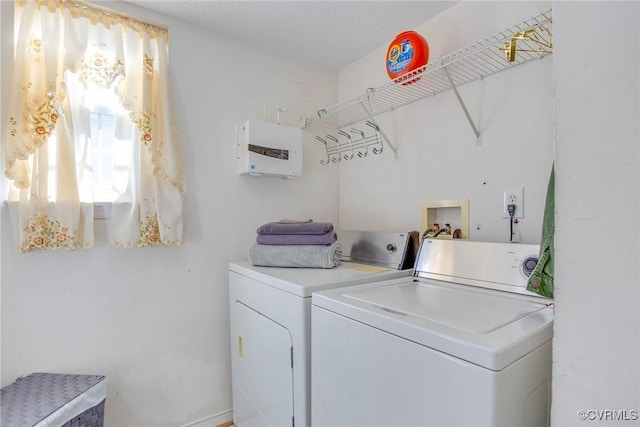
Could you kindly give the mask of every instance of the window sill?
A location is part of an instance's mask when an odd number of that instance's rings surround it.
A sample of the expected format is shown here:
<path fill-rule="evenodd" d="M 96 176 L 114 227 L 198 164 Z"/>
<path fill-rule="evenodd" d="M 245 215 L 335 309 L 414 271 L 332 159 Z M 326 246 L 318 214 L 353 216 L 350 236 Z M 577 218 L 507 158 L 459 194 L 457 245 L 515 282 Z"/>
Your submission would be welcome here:
<path fill-rule="evenodd" d="M 112 202 L 94 202 L 94 220 L 100 220 L 111 219 Z"/>
<path fill-rule="evenodd" d="M 94 220 L 105 220 L 111 218 L 112 202 L 94 202 Z M 9 206 L 9 202 L 6 200 L 4 200 L 4 206 Z"/>

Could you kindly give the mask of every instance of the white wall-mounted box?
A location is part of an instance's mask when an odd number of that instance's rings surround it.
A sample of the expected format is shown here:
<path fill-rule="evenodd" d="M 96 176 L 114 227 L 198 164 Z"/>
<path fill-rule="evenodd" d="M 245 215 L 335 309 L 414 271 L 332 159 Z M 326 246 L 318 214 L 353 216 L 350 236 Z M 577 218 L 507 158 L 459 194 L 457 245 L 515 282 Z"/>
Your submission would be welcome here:
<path fill-rule="evenodd" d="M 236 155 L 239 174 L 259 176 L 263 175 L 290 178 L 299 177 L 302 173 L 302 129 L 254 120 L 248 120 L 239 128 L 236 149 Z"/>

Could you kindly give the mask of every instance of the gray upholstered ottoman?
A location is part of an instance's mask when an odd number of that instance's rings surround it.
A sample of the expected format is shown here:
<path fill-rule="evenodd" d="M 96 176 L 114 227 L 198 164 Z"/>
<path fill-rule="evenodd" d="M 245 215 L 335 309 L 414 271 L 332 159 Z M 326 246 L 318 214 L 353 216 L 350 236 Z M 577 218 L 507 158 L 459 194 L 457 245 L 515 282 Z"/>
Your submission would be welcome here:
<path fill-rule="evenodd" d="M 0 419 L 1 427 L 103 427 L 104 409 L 107 382 L 105 376 L 95 375 L 77 375 L 46 373 L 35 373 L 19 378 L 13 383 L 0 390 Z"/>

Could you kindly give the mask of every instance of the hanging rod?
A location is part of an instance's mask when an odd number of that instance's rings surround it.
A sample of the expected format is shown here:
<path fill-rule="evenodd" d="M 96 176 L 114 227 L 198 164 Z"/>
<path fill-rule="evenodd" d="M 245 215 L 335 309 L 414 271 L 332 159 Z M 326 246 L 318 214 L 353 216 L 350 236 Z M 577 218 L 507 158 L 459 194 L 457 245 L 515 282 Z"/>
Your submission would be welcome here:
<path fill-rule="evenodd" d="M 323 117 L 338 114 L 338 128 L 343 128 L 364 120 L 371 120 L 378 115 L 417 101 L 455 88 L 552 53 L 552 49 L 541 49 L 542 44 L 552 45 L 550 28 L 552 21 L 551 9 L 510 28 L 483 39 L 429 63 L 411 72 L 396 78 L 347 100 L 321 110 L 324 113 L 305 118 L 305 127 L 317 122 Z M 533 40 L 530 36 L 517 39 L 517 52 L 512 61 L 506 60 L 504 49 L 514 36 L 535 28 L 536 34 Z M 472 124 L 479 142 L 479 131 Z M 402 84 L 420 78 L 407 85 Z M 382 137 L 389 142 L 386 136 Z"/>
<path fill-rule="evenodd" d="M 375 154 L 382 154 L 384 146 L 381 137 L 381 132 L 377 124 L 368 120 L 364 123 L 375 132 L 371 135 L 367 136 L 365 132 L 357 128 L 352 128 L 347 131 L 342 129 L 338 130 L 338 137 L 328 134 L 322 136 L 316 136 L 315 139 L 324 145 L 327 157 L 319 162 L 323 165 L 331 163 L 339 163 L 342 159 L 351 160 L 356 156 L 362 158 L 367 156 L 370 149 Z"/>
<path fill-rule="evenodd" d="M 364 102 L 361 102 L 362 108 L 364 108 L 369 118 L 369 122 L 374 124 L 377 132 L 378 132 L 389 146 L 397 158 L 397 149 L 395 146 L 377 124 L 374 117 L 372 113 L 369 95 L 371 88 L 367 92 L 367 104 L 364 104 Z"/>

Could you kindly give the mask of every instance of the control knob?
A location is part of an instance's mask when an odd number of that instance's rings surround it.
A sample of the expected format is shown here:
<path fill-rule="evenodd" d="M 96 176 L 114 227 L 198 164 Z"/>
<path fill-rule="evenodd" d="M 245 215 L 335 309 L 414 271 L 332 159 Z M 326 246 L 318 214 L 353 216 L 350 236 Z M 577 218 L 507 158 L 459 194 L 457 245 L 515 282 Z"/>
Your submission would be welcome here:
<path fill-rule="evenodd" d="M 532 273 L 537 265 L 538 261 L 538 257 L 529 256 L 531 257 L 528 257 L 524 260 L 522 265 L 522 269 L 526 277 L 530 277 Z"/>

